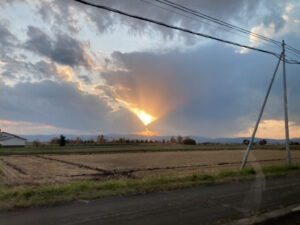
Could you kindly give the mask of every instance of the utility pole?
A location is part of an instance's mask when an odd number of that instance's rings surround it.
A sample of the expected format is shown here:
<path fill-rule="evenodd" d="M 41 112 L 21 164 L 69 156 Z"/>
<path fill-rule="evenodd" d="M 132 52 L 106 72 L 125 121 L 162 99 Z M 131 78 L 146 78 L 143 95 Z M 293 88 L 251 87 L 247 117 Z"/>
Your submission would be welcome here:
<path fill-rule="evenodd" d="M 286 76 L 286 71 L 285 54 L 285 43 L 283 39 L 282 44 L 283 64 L 283 82 L 284 100 L 284 105 L 285 123 L 285 134 L 286 140 L 285 142 L 287 154 L 287 164 L 290 165 L 291 163 L 291 158 L 289 142 L 289 133 L 288 116 L 288 111 L 287 94 Z"/>
<path fill-rule="evenodd" d="M 283 62 L 283 89 L 284 105 L 285 125 L 285 141 L 287 156 L 287 163 L 289 166 L 292 162 L 291 161 L 291 156 L 289 142 L 289 135 L 288 114 L 288 110 L 287 95 L 286 74 L 285 50 L 285 43 L 283 39 L 282 44 L 282 52 L 280 56 L 274 73 L 270 84 L 265 97 L 261 110 L 259 114 L 258 119 L 254 128 L 252 136 L 246 151 L 241 165 L 241 169 L 245 167 L 247 160 L 249 154 L 253 143 L 255 138 L 255 135 L 257 131 L 259 124 L 261 118 L 268 98 L 272 85 L 279 67 L 281 59 Z"/>
<path fill-rule="evenodd" d="M 257 131 L 262 115 L 270 93 L 274 80 L 280 64 L 281 59 L 283 55 L 283 51 L 280 56 L 274 72 L 270 83 L 268 89 L 260 112 L 255 126 L 253 131 L 251 139 L 249 143 L 246 151 L 241 165 L 241 169 L 244 168 L 247 162 L 247 159 L 251 149 L 253 143 L 255 138 L 255 135 Z"/>

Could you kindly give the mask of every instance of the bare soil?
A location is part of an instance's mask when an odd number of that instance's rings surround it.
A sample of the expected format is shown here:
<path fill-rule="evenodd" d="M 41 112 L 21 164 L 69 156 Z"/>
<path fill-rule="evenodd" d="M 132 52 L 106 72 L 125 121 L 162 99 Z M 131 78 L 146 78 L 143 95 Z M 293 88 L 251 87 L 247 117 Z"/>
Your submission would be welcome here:
<path fill-rule="evenodd" d="M 68 183 L 85 180 L 104 180 L 122 177 L 130 177 L 137 178 L 176 174 L 182 175 L 203 172 L 213 172 L 222 170 L 235 169 L 239 168 L 244 152 L 239 150 L 230 150 L 212 151 L 187 151 L 165 152 L 118 153 L 113 154 L 65 155 L 52 155 L 18 156 L 0 156 L 0 185 L 5 186 L 35 186 L 47 184 Z M 259 168 L 262 166 L 275 165 L 285 165 L 286 161 L 286 152 L 281 150 L 253 150 L 249 156 L 248 166 Z M 300 151 L 292 151 L 293 163 L 300 164 Z"/>

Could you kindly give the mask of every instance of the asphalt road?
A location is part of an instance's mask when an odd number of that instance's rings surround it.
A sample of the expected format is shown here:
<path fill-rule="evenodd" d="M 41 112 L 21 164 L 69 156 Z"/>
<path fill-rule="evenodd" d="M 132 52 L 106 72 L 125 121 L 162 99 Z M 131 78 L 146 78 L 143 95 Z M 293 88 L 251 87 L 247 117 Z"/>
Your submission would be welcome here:
<path fill-rule="evenodd" d="M 296 211 L 298 212 L 293 212 L 284 216 L 279 217 L 268 220 L 261 223 L 255 224 L 256 225 L 299 225 L 300 223 L 300 211 Z"/>
<path fill-rule="evenodd" d="M 50 207 L 17 210 L 8 212 L 4 211 L 0 212 L 0 224 L 3 225 L 63 225 L 79 225 L 88 224 L 92 225 L 96 224 L 107 225 L 115 224 L 120 225 L 126 224 L 131 225 L 155 225 L 159 224 L 168 225 L 182 224 L 186 225 L 193 224 L 213 224 L 224 223 L 258 213 L 300 203 L 300 175 L 289 175 L 291 176 L 268 179 L 257 179 L 254 181 L 213 185 L 191 188 L 169 192 L 160 192 L 141 195 L 111 197 L 85 202 L 76 202 Z"/>

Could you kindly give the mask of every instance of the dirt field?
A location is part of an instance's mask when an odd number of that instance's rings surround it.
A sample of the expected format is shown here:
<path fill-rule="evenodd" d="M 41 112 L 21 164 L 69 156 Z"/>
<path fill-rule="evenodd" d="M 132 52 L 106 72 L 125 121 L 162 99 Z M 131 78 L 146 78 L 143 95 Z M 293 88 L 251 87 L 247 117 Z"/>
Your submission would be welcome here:
<path fill-rule="evenodd" d="M 120 177 L 137 177 L 135 178 L 163 175 L 172 174 L 189 174 L 201 172 L 208 172 L 229 169 L 239 168 L 243 155 L 244 151 L 234 150 L 211 151 L 187 151 L 165 152 L 124 153 L 106 154 L 68 155 L 41 155 L 19 156 L 0 156 L 0 184 L 3 186 L 25 186 L 61 183 L 68 183 L 83 180 L 102 180 Z M 248 166 L 252 166 L 257 167 L 269 165 L 285 165 L 286 152 L 281 150 L 254 150 L 249 157 L 249 161 Z M 292 151 L 293 163 L 300 164 L 300 151 Z"/>

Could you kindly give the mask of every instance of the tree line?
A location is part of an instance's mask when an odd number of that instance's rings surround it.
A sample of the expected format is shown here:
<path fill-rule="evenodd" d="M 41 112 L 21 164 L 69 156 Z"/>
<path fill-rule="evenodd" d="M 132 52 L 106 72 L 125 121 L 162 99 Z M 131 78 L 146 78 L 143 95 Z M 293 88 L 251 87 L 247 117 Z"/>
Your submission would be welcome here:
<path fill-rule="evenodd" d="M 75 139 L 67 139 L 64 135 L 60 135 L 60 137 L 54 137 L 50 140 L 49 144 L 64 146 L 67 145 L 94 145 L 99 144 L 114 143 L 123 144 L 154 143 L 162 143 L 160 144 L 169 143 L 175 143 L 180 144 L 195 145 L 196 141 L 188 136 L 184 137 L 180 136 L 180 135 L 176 137 L 173 136 L 168 139 L 154 140 L 150 138 L 144 139 L 124 139 L 126 138 L 113 139 L 109 141 L 102 134 L 97 136 L 96 141 L 92 138 L 84 140 L 82 138 L 78 137 Z M 36 140 L 32 143 L 34 147 L 39 147 L 45 145 L 40 142 Z"/>

